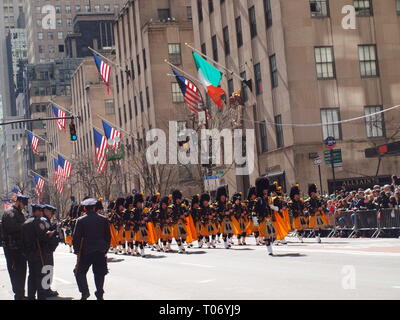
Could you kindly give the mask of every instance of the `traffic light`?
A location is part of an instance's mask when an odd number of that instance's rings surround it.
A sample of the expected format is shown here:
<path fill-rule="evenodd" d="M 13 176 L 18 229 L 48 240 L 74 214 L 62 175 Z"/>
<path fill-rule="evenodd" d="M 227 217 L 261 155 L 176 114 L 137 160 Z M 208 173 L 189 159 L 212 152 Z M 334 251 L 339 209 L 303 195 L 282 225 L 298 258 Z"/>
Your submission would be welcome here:
<path fill-rule="evenodd" d="M 70 127 L 70 135 L 71 141 L 77 141 L 76 127 L 74 123 L 71 123 L 69 127 Z"/>

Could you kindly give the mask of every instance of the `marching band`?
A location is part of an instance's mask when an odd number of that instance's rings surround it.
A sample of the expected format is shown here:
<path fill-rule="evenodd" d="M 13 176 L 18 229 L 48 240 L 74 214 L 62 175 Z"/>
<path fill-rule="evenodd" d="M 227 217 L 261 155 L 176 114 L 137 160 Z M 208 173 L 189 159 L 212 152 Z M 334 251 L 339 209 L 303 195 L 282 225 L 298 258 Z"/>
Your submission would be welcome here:
<path fill-rule="evenodd" d="M 246 246 L 246 238 L 253 235 L 257 246 L 266 245 L 268 255 L 273 255 L 272 244 L 286 244 L 285 238 L 292 230 L 303 243 L 304 229 L 313 229 L 317 243 L 321 242 L 321 231 L 328 223 L 326 216 L 326 203 L 317 192 L 315 183 L 309 187 L 308 193 L 309 197 L 305 202 L 300 196 L 301 192 L 298 184 L 290 189 L 290 198 L 286 199 L 282 193 L 282 188 L 275 181 L 272 185 L 266 177 L 259 177 L 256 181 L 256 185 L 249 188 L 245 199 L 241 193 L 234 193 L 230 200 L 227 185 L 220 186 L 216 192 L 215 202 L 211 202 L 211 197 L 207 193 L 194 195 L 190 200 L 184 198 L 181 191 L 175 189 L 167 196 L 162 197 L 159 193 L 145 198 L 143 193 L 137 193 L 126 198 L 119 198 L 111 202 L 105 211 L 101 199 L 97 201 L 96 212 L 107 217 L 110 223 L 111 241 L 110 250 L 116 254 L 146 256 L 145 249 L 149 248 L 159 252 L 171 252 L 171 245 L 174 240 L 178 248 L 178 253 L 183 254 L 186 249 L 194 247 L 195 241 L 200 249 L 205 245 L 210 249 L 216 248 L 221 236 L 225 249 L 230 249 L 234 244 L 234 236 L 239 246 Z M 78 205 L 70 209 L 70 215 L 62 221 L 62 227 L 65 233 L 65 242 L 71 249 L 75 221 L 82 215 L 83 211 Z"/>

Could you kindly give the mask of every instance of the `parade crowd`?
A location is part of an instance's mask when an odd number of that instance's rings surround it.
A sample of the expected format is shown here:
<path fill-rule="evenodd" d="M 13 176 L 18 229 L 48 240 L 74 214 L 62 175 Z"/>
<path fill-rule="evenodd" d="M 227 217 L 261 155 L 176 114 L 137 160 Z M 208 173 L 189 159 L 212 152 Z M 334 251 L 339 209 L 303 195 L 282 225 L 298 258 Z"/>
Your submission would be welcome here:
<path fill-rule="evenodd" d="M 393 184 L 382 186 L 375 186 L 371 189 L 354 191 L 339 190 L 336 196 L 319 196 L 315 183 L 309 186 L 307 196 L 303 197 L 299 185 L 293 185 L 287 196 L 277 182 L 272 183 L 265 177 L 257 178 L 254 187 L 249 188 L 246 195 L 234 193 L 230 198 L 226 184 L 217 189 L 214 202 L 208 193 L 193 195 L 190 199 L 184 198 L 181 190 L 174 190 L 169 194 L 162 197 L 159 193 L 146 197 L 141 192 L 111 201 L 106 209 L 103 205 L 102 199 L 84 198 L 80 205 L 72 205 L 68 216 L 60 222 L 53 218 L 58 209 L 50 205 L 31 204 L 32 216 L 27 219 L 24 213 L 28 203 L 28 196 L 18 195 L 15 204 L 2 216 L 2 241 L 15 299 L 43 299 L 59 295 L 49 285 L 43 288 L 44 267 L 54 267 L 53 254 L 59 243 L 64 242 L 77 256 L 77 262 L 74 271 L 79 290 L 84 301 L 90 296 L 86 278 L 87 271 L 92 265 L 95 278 L 97 299 L 102 300 L 104 292 L 103 288 L 105 275 L 108 273 L 106 253 L 111 252 L 117 254 L 146 256 L 145 249 L 161 252 L 173 252 L 171 245 L 176 244 L 180 255 L 195 247 L 213 249 L 220 245 L 229 250 L 233 245 L 246 246 L 246 239 L 250 236 L 254 237 L 257 246 L 265 245 L 267 254 L 273 255 L 273 244 L 286 244 L 285 238 L 291 231 L 302 243 L 305 232 L 311 230 L 316 242 L 321 243 L 321 234 L 326 227 L 341 221 L 341 212 L 352 210 L 399 208 L 400 200 L 399 195 L 400 189 L 397 177 L 393 175 Z M 28 297 L 25 297 L 25 282 L 27 267 L 29 267 L 28 288 Z"/>

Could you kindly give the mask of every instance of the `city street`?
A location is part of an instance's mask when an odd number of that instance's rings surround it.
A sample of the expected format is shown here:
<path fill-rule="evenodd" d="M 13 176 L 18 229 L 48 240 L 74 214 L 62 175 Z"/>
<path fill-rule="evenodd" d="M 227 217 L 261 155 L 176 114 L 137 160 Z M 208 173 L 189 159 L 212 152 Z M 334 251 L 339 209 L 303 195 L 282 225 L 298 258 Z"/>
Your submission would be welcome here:
<path fill-rule="evenodd" d="M 400 299 L 400 239 L 322 239 L 322 244 L 317 244 L 314 239 L 306 239 L 304 244 L 299 243 L 297 239 L 288 238 L 288 245 L 274 246 L 275 257 L 267 256 L 266 248 L 255 246 L 254 239 L 250 238 L 246 247 L 235 246 L 230 250 L 223 249 L 221 243 L 217 249 L 189 249 L 187 254 L 181 255 L 174 253 L 158 253 L 146 248 L 147 258 L 108 254 L 110 274 L 106 276 L 105 291 L 105 299 L 122 299 L 126 300 L 157 299 L 189 300 L 196 299 L 209 300 L 220 299 L 224 300 L 235 299 L 304 299 L 308 300 L 329 299 Z M 59 291 L 61 299 L 76 299 L 80 298 L 72 271 L 76 260 L 75 256 L 71 254 L 66 246 L 60 245 L 55 255 L 55 272 L 53 288 Z M 11 300 L 12 296 L 3 250 L 0 252 L 0 300 Z M 92 296 L 88 299 L 95 299 L 93 276 L 89 270 L 89 284 Z"/>

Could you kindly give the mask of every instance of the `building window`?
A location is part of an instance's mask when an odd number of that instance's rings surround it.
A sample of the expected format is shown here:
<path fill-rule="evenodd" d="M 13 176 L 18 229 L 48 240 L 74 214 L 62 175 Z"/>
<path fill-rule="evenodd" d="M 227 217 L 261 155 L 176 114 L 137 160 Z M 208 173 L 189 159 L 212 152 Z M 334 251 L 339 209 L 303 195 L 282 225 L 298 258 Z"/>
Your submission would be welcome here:
<path fill-rule="evenodd" d="M 243 100 L 243 102 L 247 102 L 248 100 L 247 86 L 246 85 L 242 83 L 241 92 L 241 96 Z M 246 71 L 240 73 L 240 77 L 244 79 L 247 79 L 246 75 Z"/>
<path fill-rule="evenodd" d="M 359 57 L 360 65 L 360 69 L 361 77 L 374 77 L 378 76 L 378 67 L 377 63 L 376 46 L 374 45 L 359 45 L 358 48 Z"/>
<path fill-rule="evenodd" d="M 259 95 L 263 92 L 262 82 L 262 78 L 261 69 L 260 63 L 259 63 L 254 66 L 255 81 L 256 89 L 256 94 Z"/>
<path fill-rule="evenodd" d="M 105 109 L 106 115 L 111 115 L 115 114 L 115 109 L 114 100 L 105 100 Z"/>
<path fill-rule="evenodd" d="M 187 19 L 190 21 L 192 21 L 192 8 L 191 6 L 187 6 L 186 8 L 187 12 Z"/>
<path fill-rule="evenodd" d="M 173 64 L 178 66 L 181 65 L 182 61 L 181 56 L 181 45 L 179 44 L 168 44 L 169 61 Z"/>
<path fill-rule="evenodd" d="M 249 8 L 249 18 L 250 28 L 251 38 L 253 38 L 257 36 L 257 30 L 256 17 L 255 6 L 251 6 L 253 7 Z"/>
<path fill-rule="evenodd" d="M 203 43 L 201 46 L 201 51 L 205 56 L 207 52 L 206 47 L 206 43 Z"/>
<path fill-rule="evenodd" d="M 144 107 L 143 98 L 143 94 L 144 93 L 140 92 L 140 102 L 141 112 L 144 112 Z"/>
<path fill-rule="evenodd" d="M 328 0 L 310 0 L 310 6 L 311 16 L 314 17 L 321 18 L 328 17 L 329 15 L 329 4 Z"/>
<path fill-rule="evenodd" d="M 137 56 L 137 67 L 138 75 L 142 74 L 141 73 L 140 62 L 140 58 L 138 54 Z"/>
<path fill-rule="evenodd" d="M 150 98 L 149 89 L 150 88 L 146 87 L 146 100 L 147 108 L 150 108 Z"/>
<path fill-rule="evenodd" d="M 399 15 L 400 17 L 400 0 L 396 0 L 396 7 L 397 15 Z"/>
<path fill-rule="evenodd" d="M 214 10 L 213 0 L 208 0 L 209 11 L 210 15 Z"/>
<path fill-rule="evenodd" d="M 110 6 L 110 4 L 104 4 L 104 11 L 106 12 L 110 12 L 111 11 Z"/>
<path fill-rule="evenodd" d="M 160 21 L 166 21 L 171 17 L 170 13 L 170 9 L 169 8 L 165 8 L 163 9 L 158 9 L 158 17 Z"/>
<path fill-rule="evenodd" d="M 146 51 L 144 48 L 142 51 L 143 58 L 144 70 L 148 69 L 147 68 L 147 64 Z"/>
<path fill-rule="evenodd" d="M 171 83 L 172 97 L 172 102 L 175 103 L 181 103 L 185 101 L 183 96 L 182 92 L 178 83 Z"/>
<path fill-rule="evenodd" d="M 279 115 L 275 117 L 276 138 L 277 144 L 277 148 L 281 148 L 284 147 L 284 139 L 282 121 L 282 117 L 283 116 Z"/>
<path fill-rule="evenodd" d="M 58 34 L 58 39 L 61 40 L 63 39 L 63 32 L 58 32 L 57 36 Z"/>
<path fill-rule="evenodd" d="M 229 79 L 227 83 L 228 85 L 228 91 L 229 97 L 231 97 L 234 91 L 234 83 L 233 79 Z"/>
<path fill-rule="evenodd" d="M 48 32 L 47 36 L 48 34 L 48 40 L 54 40 L 54 37 L 53 32 Z"/>
<path fill-rule="evenodd" d="M 271 4 L 270 0 L 264 0 L 264 7 L 266 23 L 266 28 L 268 28 L 272 26 L 272 15 Z"/>
<path fill-rule="evenodd" d="M 259 123 L 260 141 L 261 148 L 261 152 L 264 153 L 268 151 L 268 147 L 267 132 L 267 128 L 266 123 L 267 122 L 263 121 Z"/>
<path fill-rule="evenodd" d="M 354 6 L 356 13 L 357 16 L 362 17 L 371 16 L 373 15 L 372 8 L 372 4 L 371 0 L 354 0 Z"/>
<path fill-rule="evenodd" d="M 80 12 L 81 10 L 81 6 L 79 5 L 78 4 L 75 8 L 76 12 Z"/>
<path fill-rule="evenodd" d="M 199 21 L 200 23 L 203 19 L 202 3 L 202 0 L 197 0 L 197 4 L 198 14 Z"/>
<path fill-rule="evenodd" d="M 335 77 L 335 71 L 333 53 L 333 48 L 331 47 L 316 47 L 315 50 L 315 58 L 317 75 L 317 79 L 334 79 Z"/>
<path fill-rule="evenodd" d="M 212 45 L 213 59 L 216 61 L 218 61 L 218 53 L 217 40 L 216 35 L 214 35 L 211 40 L 212 40 Z"/>
<path fill-rule="evenodd" d="M 224 46 L 225 54 L 226 56 L 230 54 L 230 45 L 229 34 L 229 30 L 227 26 L 225 28 L 224 26 L 223 32 Z"/>
<path fill-rule="evenodd" d="M 241 21 L 241 17 L 240 16 L 236 18 L 235 23 L 236 27 L 237 45 L 239 49 L 243 44 L 243 37 Z"/>
<path fill-rule="evenodd" d="M 138 114 L 137 98 L 135 95 L 134 98 L 134 106 L 135 116 L 139 115 Z"/>
<path fill-rule="evenodd" d="M 129 100 L 128 103 L 129 118 L 131 121 L 133 117 L 132 108 L 131 100 Z"/>
<path fill-rule="evenodd" d="M 272 88 L 274 88 L 278 87 L 278 73 L 276 61 L 276 56 L 275 54 L 269 57 L 271 74 L 271 80 Z"/>
<path fill-rule="evenodd" d="M 38 32 L 38 40 L 43 40 L 43 33 L 42 32 Z"/>
<path fill-rule="evenodd" d="M 67 6 L 66 5 L 65 10 L 67 14 L 71 13 L 71 6 Z"/>
<path fill-rule="evenodd" d="M 380 137 L 384 137 L 385 135 L 383 114 L 382 113 L 376 114 L 374 114 L 383 110 L 383 106 L 366 106 L 364 109 L 364 114 L 369 117 L 365 118 L 366 123 L 366 127 L 367 137 L 369 138 Z"/>
<path fill-rule="evenodd" d="M 340 112 L 339 108 L 325 108 L 321 109 L 321 118 L 323 126 L 322 125 L 323 133 L 323 137 L 324 141 L 327 137 L 333 137 L 338 140 L 342 139 L 341 138 L 341 126 L 338 122 L 340 121 Z"/>

